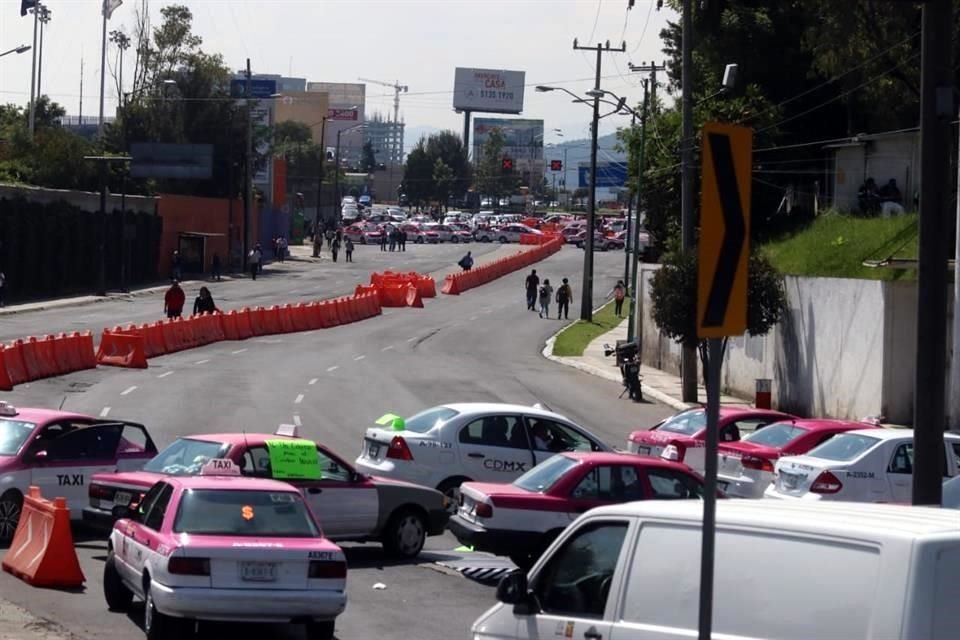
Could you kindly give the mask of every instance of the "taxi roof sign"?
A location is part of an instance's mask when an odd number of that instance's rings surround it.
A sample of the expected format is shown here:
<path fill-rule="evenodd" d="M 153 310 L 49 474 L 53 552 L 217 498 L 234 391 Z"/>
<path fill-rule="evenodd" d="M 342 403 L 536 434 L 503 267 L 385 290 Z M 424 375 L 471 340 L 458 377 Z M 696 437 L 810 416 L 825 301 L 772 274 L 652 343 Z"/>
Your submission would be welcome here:
<path fill-rule="evenodd" d="M 240 468 L 231 460 L 227 459 L 213 458 L 203 465 L 200 472 L 200 476 L 241 476 Z"/>
<path fill-rule="evenodd" d="M 15 416 L 19 413 L 15 406 L 5 401 L 0 401 L 0 415 L 5 416 Z"/>
<path fill-rule="evenodd" d="M 286 437 L 295 438 L 299 437 L 298 434 L 298 427 L 294 424 L 280 424 L 275 432 L 275 435 Z"/>
<path fill-rule="evenodd" d="M 382 426 L 390 426 L 393 430 L 401 431 L 405 429 L 405 420 L 401 416 L 391 413 L 387 413 L 376 420 L 375 424 Z"/>

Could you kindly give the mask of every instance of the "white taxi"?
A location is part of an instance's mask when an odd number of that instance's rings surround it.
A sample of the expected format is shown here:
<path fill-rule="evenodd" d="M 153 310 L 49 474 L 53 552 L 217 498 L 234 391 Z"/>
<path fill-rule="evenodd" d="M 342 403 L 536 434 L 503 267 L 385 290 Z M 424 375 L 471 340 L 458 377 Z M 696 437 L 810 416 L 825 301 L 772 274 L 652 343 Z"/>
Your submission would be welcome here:
<path fill-rule="evenodd" d="M 456 403 L 429 408 L 407 419 L 389 413 L 376 422 L 381 426 L 368 429 L 354 466 L 363 473 L 411 482 L 435 488 L 447 495 L 453 508 L 459 499 L 459 485 L 466 481 L 509 482 L 561 451 L 614 451 L 596 436 L 563 416 L 540 407 L 493 403 Z"/>
<path fill-rule="evenodd" d="M 345 610 L 347 565 L 341 548 L 324 537 L 302 494 L 289 484 L 267 479 L 241 477 L 239 468 L 228 459 L 211 459 L 197 477 L 168 477 L 154 485 L 134 509 L 126 509 L 125 517 L 116 522 L 110 536 L 103 577 L 103 590 L 107 606 L 114 611 L 126 611 L 135 595 L 145 601 L 144 628 L 148 640 L 176 639 L 190 633 L 198 620 L 280 623 L 305 623 L 309 640 L 329 640 L 334 636 L 335 618 Z"/>
<path fill-rule="evenodd" d="M 863 429 L 838 434 L 804 455 L 779 458 L 775 466 L 774 480 L 764 493 L 764 497 L 778 499 L 830 500 L 866 502 L 910 503 L 912 496 L 913 446 L 913 431 L 905 429 Z M 960 474 L 960 435 L 944 433 L 945 453 L 943 472 L 945 480 Z"/>

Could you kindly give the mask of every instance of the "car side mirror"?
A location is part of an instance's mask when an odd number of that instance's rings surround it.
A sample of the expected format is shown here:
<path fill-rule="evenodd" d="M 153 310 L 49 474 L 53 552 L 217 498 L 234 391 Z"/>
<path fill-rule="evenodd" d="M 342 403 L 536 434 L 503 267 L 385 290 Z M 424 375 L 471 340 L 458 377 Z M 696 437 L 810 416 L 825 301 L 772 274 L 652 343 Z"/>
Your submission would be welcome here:
<path fill-rule="evenodd" d="M 35 460 L 42 461 L 46 459 L 49 453 L 45 450 L 41 450 L 33 454 L 33 459 Z"/>
<path fill-rule="evenodd" d="M 513 605 L 513 612 L 518 615 L 529 615 L 537 611 L 536 599 L 529 587 L 526 574 L 523 570 L 517 569 L 503 577 L 498 584 L 496 595 L 499 602 Z"/>

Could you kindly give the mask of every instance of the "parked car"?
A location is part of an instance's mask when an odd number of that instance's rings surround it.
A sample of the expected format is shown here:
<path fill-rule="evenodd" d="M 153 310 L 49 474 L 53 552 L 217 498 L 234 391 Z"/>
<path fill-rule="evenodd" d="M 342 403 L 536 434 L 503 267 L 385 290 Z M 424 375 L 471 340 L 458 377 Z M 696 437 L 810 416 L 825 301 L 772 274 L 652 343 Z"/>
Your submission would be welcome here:
<path fill-rule="evenodd" d="M 372 206 L 372 199 L 370 195 L 364 195 L 359 196 L 358 203 L 361 208 L 366 208 Z"/>
<path fill-rule="evenodd" d="M 726 442 L 719 445 L 718 462 L 718 486 L 731 497 L 750 498 L 762 498 L 765 490 L 773 480 L 775 463 L 780 457 L 804 454 L 838 434 L 855 430 L 868 429 L 875 426 L 862 422 L 820 419 L 798 419 L 773 423 L 753 432 L 737 442 Z"/>
<path fill-rule="evenodd" d="M 594 250 L 605 251 L 624 249 L 624 241 L 622 237 L 604 235 L 604 234 L 597 232 L 594 235 Z M 581 248 L 585 248 L 585 244 L 586 231 L 584 230 L 581 234 L 577 234 L 574 238 L 572 242 Z"/>
<path fill-rule="evenodd" d="M 423 244 L 427 238 L 426 233 L 420 224 L 411 222 L 409 222 L 400 224 L 400 228 L 407 233 L 407 241 L 417 244 Z"/>
<path fill-rule="evenodd" d="M 100 419 L 73 412 L 36 408 L 18 408 L 8 402 L 0 401 L 0 542 L 12 539 L 19 521 L 24 495 L 35 485 L 46 498 L 61 497 L 67 499 L 71 519 L 80 519 L 88 485 L 93 475 L 105 471 L 131 471 L 142 468 L 158 451 L 144 425 L 126 421 Z"/>
<path fill-rule="evenodd" d="M 448 518 L 443 496 L 435 490 L 386 478 L 372 477 L 358 472 L 331 450 L 320 444 L 296 438 L 296 429 L 281 427 L 275 435 L 246 433 L 202 434 L 178 439 L 162 451 L 139 472 L 94 474 L 89 486 L 89 505 L 83 512 L 84 521 L 97 529 L 109 526 L 115 518 L 115 509 L 139 502 L 142 495 L 155 483 L 169 477 L 196 475 L 211 458 L 229 459 L 239 466 L 243 476 L 285 480 L 304 493 L 312 509 L 317 513 L 326 535 L 335 541 L 380 541 L 388 553 L 402 557 L 414 557 L 420 552 L 427 536 L 441 535 Z M 285 442 L 316 452 L 316 462 L 308 467 L 304 477 L 292 478 L 274 464 L 276 451 Z"/>
<path fill-rule="evenodd" d="M 455 223 L 447 225 L 451 230 L 451 242 L 455 243 L 472 242 L 474 239 L 474 234 L 467 223 Z"/>
<path fill-rule="evenodd" d="M 497 241 L 502 243 L 519 242 L 521 234 L 542 235 L 542 232 L 520 223 L 508 223 L 498 227 L 479 231 L 475 234 L 478 240 L 482 242 L 488 242 Z"/>
<path fill-rule="evenodd" d="M 435 223 L 425 223 L 422 227 L 426 237 L 426 241 L 431 243 L 450 242 L 453 236 L 451 228 L 446 225 Z"/>
<path fill-rule="evenodd" d="M 960 568 L 960 531 L 955 510 L 887 505 L 769 503 L 765 501 L 724 500 L 717 503 L 712 637 L 760 640 L 799 640 L 853 638 L 868 640 L 939 640 L 955 637 L 957 579 Z M 602 507 L 583 514 L 562 533 L 529 572 L 517 571 L 504 578 L 497 589 L 498 602 L 475 621 L 470 634 L 474 640 L 541 640 L 552 637 L 625 640 L 674 640 L 697 638 L 703 508 L 701 503 L 680 500 L 634 502 Z"/>
<path fill-rule="evenodd" d="M 601 505 L 647 499 L 700 499 L 703 494 L 703 479 L 683 464 L 625 453 L 575 453 L 558 454 L 509 483 L 464 482 L 461 486 L 459 509 L 448 524 L 448 528 L 462 543 L 475 549 L 509 557 L 521 568 L 528 568 L 561 532 L 581 513 Z"/>
<path fill-rule="evenodd" d="M 429 408 L 405 420 L 401 419 L 391 428 L 375 427 L 367 430 L 356 465 L 362 472 L 413 482 L 437 489 L 447 495 L 455 506 L 460 486 L 463 481 L 511 481 L 559 451 L 608 451 L 613 450 L 592 433 L 563 416 L 542 408 L 498 403 L 456 403 Z M 537 429 L 546 435 L 540 439 L 532 437 Z"/>
<path fill-rule="evenodd" d="M 305 624 L 309 640 L 330 640 L 334 635 L 335 619 L 346 609 L 346 560 L 341 549 L 324 537 L 302 494 L 288 484 L 264 479 L 212 475 L 234 467 L 230 461 L 211 460 L 200 477 L 168 477 L 151 486 L 135 509 L 126 509 L 111 531 L 103 573 L 103 592 L 108 607 L 114 611 L 127 611 L 136 595 L 145 602 L 144 629 L 147 640 L 172 639 L 192 635 L 196 620 Z M 206 473 L 215 464 L 215 472 Z"/>
<path fill-rule="evenodd" d="M 706 434 L 706 414 L 704 409 L 699 407 L 680 412 L 647 430 L 636 430 L 629 435 L 627 445 L 630 452 L 657 457 L 663 455 L 687 464 L 702 473 L 704 464 L 704 450 Z M 719 443 L 740 441 L 743 432 L 751 432 L 772 423 L 797 418 L 783 412 L 729 405 L 720 407 L 719 426 Z"/>
<path fill-rule="evenodd" d="M 788 500 L 838 500 L 850 502 L 892 502 L 910 504 L 912 497 L 912 480 L 914 449 L 912 429 L 866 429 L 851 431 L 837 435 L 803 455 L 783 457 L 777 461 L 774 470 L 774 482 L 764 491 L 764 497 Z M 960 474 L 960 434 L 944 433 L 943 477 L 945 481 Z"/>
<path fill-rule="evenodd" d="M 348 226 L 344 230 L 344 235 L 349 238 L 355 243 L 362 244 L 380 244 L 383 233 L 383 231 L 378 225 L 368 222 L 366 223 L 360 223 Z"/>

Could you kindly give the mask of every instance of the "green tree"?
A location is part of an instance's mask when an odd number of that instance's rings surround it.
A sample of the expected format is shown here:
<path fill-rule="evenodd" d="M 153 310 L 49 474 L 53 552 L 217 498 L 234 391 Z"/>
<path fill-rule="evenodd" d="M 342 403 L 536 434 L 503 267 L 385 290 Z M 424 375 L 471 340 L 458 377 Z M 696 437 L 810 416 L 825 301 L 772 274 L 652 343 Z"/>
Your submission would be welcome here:
<path fill-rule="evenodd" d="M 656 271 L 651 280 L 652 319 L 663 334 L 680 344 L 698 347 L 705 384 L 709 368 L 707 342 L 697 337 L 697 282 L 698 274 L 697 253 L 674 251 L 665 255 L 660 268 Z M 747 333 L 752 336 L 766 335 L 782 318 L 786 310 L 786 295 L 782 278 L 764 254 L 756 251 L 749 260 L 747 315 Z M 724 338 L 723 346 L 725 352 L 727 342 Z"/>
<path fill-rule="evenodd" d="M 455 133 L 451 131 L 444 131 L 431 135 L 427 140 L 426 151 L 434 165 L 437 159 L 441 160 L 452 172 L 452 181 L 450 185 L 449 195 L 461 197 L 465 194 L 470 184 L 472 176 L 472 169 L 468 159 L 467 151 L 463 144 L 462 139 Z"/>
<path fill-rule="evenodd" d="M 481 156 L 477 172 L 476 189 L 481 193 L 499 198 L 513 194 L 519 184 L 519 179 L 514 171 L 505 171 L 503 167 L 505 140 L 504 134 L 498 129 L 491 129 L 486 142 L 481 149 Z"/>
<path fill-rule="evenodd" d="M 434 164 L 426 150 L 426 139 L 422 137 L 414 149 L 408 154 L 404 172 L 403 185 L 403 191 L 412 203 L 419 205 L 428 202 L 436 191 L 433 176 Z"/>
<path fill-rule="evenodd" d="M 444 163 L 442 159 L 437 158 L 434 163 L 432 177 L 435 187 L 434 198 L 445 205 L 452 193 L 456 179 L 452 170 L 449 166 Z"/>
<path fill-rule="evenodd" d="M 370 173 L 374 171 L 376 167 L 376 159 L 372 143 L 370 141 L 366 141 L 363 145 L 361 155 L 361 170 L 365 172 Z"/>

